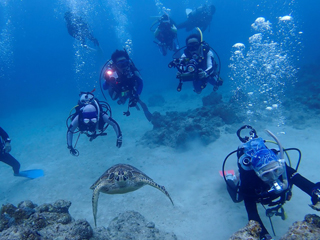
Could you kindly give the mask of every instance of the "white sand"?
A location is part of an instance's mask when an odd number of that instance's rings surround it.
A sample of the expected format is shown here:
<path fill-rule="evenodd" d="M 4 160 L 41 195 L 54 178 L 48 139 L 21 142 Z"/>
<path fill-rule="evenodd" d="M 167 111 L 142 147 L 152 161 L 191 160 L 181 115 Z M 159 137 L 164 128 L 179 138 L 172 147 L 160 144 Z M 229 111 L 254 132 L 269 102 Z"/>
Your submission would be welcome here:
<path fill-rule="evenodd" d="M 163 146 L 151 149 L 137 143 L 146 131 L 152 129 L 152 125 L 145 120 L 143 113 L 132 109 L 130 117 L 122 116 L 122 112 L 126 110 L 125 106 L 119 107 L 112 104 L 115 119 L 119 122 L 123 132 L 123 146 L 119 149 L 115 147 L 116 139 L 112 128 L 108 128 L 108 136 L 98 138 L 90 142 L 84 134 L 80 137 L 77 148 L 80 152 L 80 157 L 72 157 L 66 147 L 66 131 L 65 120 L 72 106 L 63 106 L 59 108 L 49 110 L 49 108 L 21 110 L 2 119 L 1 125 L 9 134 L 12 140 L 12 155 L 20 161 L 22 170 L 40 168 L 44 170 L 46 176 L 33 180 L 13 176 L 11 168 L 4 164 L 0 164 L 1 179 L 0 192 L 0 204 L 12 203 L 16 205 L 20 202 L 28 199 L 38 204 L 52 203 L 59 199 L 64 199 L 72 202 L 70 212 L 75 219 L 87 219 L 93 227 L 93 221 L 91 201 L 92 192 L 89 188 L 105 170 L 117 163 L 125 163 L 133 165 L 144 172 L 160 185 L 164 185 L 174 201 L 176 206 L 172 206 L 168 198 L 157 189 L 147 186 L 137 191 L 121 195 L 100 194 L 97 222 L 98 226 L 108 226 L 109 222 L 119 213 L 129 210 L 138 211 L 161 230 L 174 232 L 179 239 L 188 240 L 227 239 L 236 231 L 247 223 L 247 218 L 243 203 L 234 204 L 226 191 L 225 183 L 218 173 L 227 154 L 236 149 L 240 143 L 235 134 L 222 133 L 221 138 L 208 146 L 204 147 L 195 142 L 191 144 L 188 151 L 179 151 Z M 286 134 L 277 134 L 284 147 L 299 147 L 303 155 L 299 172 L 314 182 L 319 181 L 319 174 L 320 164 L 318 151 L 320 145 L 318 124 L 303 130 L 297 130 L 290 127 L 285 127 Z M 285 205 L 288 216 L 287 220 L 283 221 L 278 217 L 274 217 L 273 221 L 277 235 L 281 236 L 295 220 L 302 220 L 307 213 L 317 213 L 309 207 L 310 197 L 294 186 L 292 200 Z M 194 97 L 183 105 L 177 94 L 171 96 L 174 101 L 166 105 L 166 110 L 170 111 L 178 109 L 183 110 L 201 105 L 201 97 L 187 90 L 184 92 Z M 278 128 L 271 125 L 264 126 L 275 133 L 280 132 Z M 264 138 L 268 138 L 261 128 L 257 128 L 258 134 Z M 264 218 L 265 225 L 270 229 L 269 219 Z M 150 108 L 151 112 L 162 108 Z M 229 164 L 236 159 L 231 157 Z M 260 215 L 264 215 L 263 208 Z"/>

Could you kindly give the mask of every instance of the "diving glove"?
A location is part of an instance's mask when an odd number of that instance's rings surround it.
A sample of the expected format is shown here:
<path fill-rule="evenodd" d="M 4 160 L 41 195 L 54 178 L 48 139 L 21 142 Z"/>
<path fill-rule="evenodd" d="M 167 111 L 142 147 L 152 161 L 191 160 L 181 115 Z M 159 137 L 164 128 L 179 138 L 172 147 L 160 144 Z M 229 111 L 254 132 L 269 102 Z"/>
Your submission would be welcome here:
<path fill-rule="evenodd" d="M 206 71 L 200 70 L 198 74 L 199 79 L 202 79 L 210 77 L 209 76 Z"/>
<path fill-rule="evenodd" d="M 70 154 L 74 156 L 79 156 L 79 151 L 71 146 L 68 146 L 69 151 L 70 149 Z"/>
<path fill-rule="evenodd" d="M 5 153 L 9 153 L 11 150 L 11 145 L 9 141 L 6 141 L 3 148 L 3 152 Z"/>
<path fill-rule="evenodd" d="M 311 198 L 312 204 L 308 205 L 313 209 L 319 211 L 320 211 L 320 182 L 318 182 L 315 187 L 314 187 L 312 191 Z"/>
<path fill-rule="evenodd" d="M 259 239 L 263 240 L 273 240 L 273 238 L 268 234 L 266 234 Z"/>

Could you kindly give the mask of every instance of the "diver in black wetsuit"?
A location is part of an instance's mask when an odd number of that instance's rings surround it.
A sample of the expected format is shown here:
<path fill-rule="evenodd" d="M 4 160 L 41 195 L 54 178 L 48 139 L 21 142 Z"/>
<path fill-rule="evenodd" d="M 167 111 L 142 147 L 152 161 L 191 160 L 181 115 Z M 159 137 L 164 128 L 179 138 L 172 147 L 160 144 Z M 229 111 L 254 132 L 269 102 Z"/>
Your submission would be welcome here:
<path fill-rule="evenodd" d="M 280 216 L 283 220 L 286 218 L 284 213 L 283 204 L 287 201 L 291 199 L 292 194 L 291 190 L 293 185 L 295 185 L 311 197 L 312 205 L 308 205 L 315 210 L 320 211 L 320 182 L 314 183 L 299 174 L 297 171 L 300 159 L 295 169 L 287 165 L 283 155 L 290 150 L 300 150 L 296 149 L 283 149 L 278 139 L 270 132 L 268 132 L 275 140 L 279 147 L 279 150 L 267 148 L 263 139 L 258 137 L 255 130 L 250 126 L 246 125 L 238 130 L 237 134 L 242 143 L 240 147 L 232 153 L 237 153 L 238 160 L 239 178 L 232 173 L 225 173 L 224 175 L 227 185 L 228 192 L 234 202 L 241 202 L 243 199 L 249 220 L 254 220 L 260 223 L 262 229 L 260 235 L 260 240 L 273 239 L 269 234 L 260 217 L 257 208 L 257 203 L 261 203 L 264 207 L 266 205 L 270 207 L 266 209 L 266 214 L 270 219 L 273 215 Z M 250 129 L 250 137 L 241 138 L 240 133 L 244 129 Z M 231 155 L 229 154 L 225 161 Z"/>
<path fill-rule="evenodd" d="M 5 163 L 12 167 L 15 176 L 18 175 L 19 175 L 20 163 L 10 154 L 9 153 L 11 150 L 11 144 L 10 146 L 11 140 L 8 135 L 0 126 L 0 142 L 1 150 L 0 157 L 0 161 Z"/>
<path fill-rule="evenodd" d="M 86 46 L 86 38 L 93 42 L 94 46 L 99 46 L 99 42 L 98 41 L 92 34 L 87 23 L 82 19 L 82 17 L 75 15 L 76 14 L 69 11 L 67 12 L 66 12 L 64 16 L 67 26 L 68 32 L 71 36 L 80 41 L 82 45 Z"/>
<path fill-rule="evenodd" d="M 208 5 L 204 4 L 189 13 L 188 13 L 186 21 L 182 23 L 177 26 L 178 29 L 186 28 L 186 31 L 190 31 L 195 28 L 198 27 L 203 31 L 205 31 L 210 24 L 212 19 L 212 17 L 215 12 L 215 6 L 213 5 Z"/>

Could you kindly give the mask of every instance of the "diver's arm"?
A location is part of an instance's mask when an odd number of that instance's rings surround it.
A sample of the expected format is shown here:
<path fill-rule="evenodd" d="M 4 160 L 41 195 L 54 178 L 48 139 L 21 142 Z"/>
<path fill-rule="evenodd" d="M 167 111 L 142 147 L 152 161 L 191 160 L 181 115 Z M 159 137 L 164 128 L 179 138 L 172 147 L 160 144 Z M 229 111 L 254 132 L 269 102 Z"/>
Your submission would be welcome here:
<path fill-rule="evenodd" d="M 177 32 L 177 28 L 174 24 L 171 26 L 171 30 L 173 34 L 174 33 L 176 36 Z"/>
<path fill-rule="evenodd" d="M 69 147 L 73 148 L 72 144 L 74 131 L 76 130 L 79 124 L 78 122 L 79 120 L 79 115 L 77 115 L 73 120 L 70 125 L 68 129 L 67 136 L 67 144 L 69 149 Z"/>
<path fill-rule="evenodd" d="M 137 71 L 135 71 L 134 74 L 135 74 L 136 86 L 136 94 L 140 96 L 142 92 L 143 88 L 143 81 L 141 76 L 139 72 Z"/>
<path fill-rule="evenodd" d="M 246 197 L 244 199 L 245 206 L 247 213 L 249 222 L 251 220 L 257 221 L 260 225 L 262 229 L 260 235 L 264 236 L 262 235 L 268 234 L 268 232 L 263 223 L 260 217 L 257 209 L 257 205 L 254 198 Z"/>
<path fill-rule="evenodd" d="M 159 28 L 158 26 L 154 32 L 154 36 L 157 38 L 160 32 Z"/>
<path fill-rule="evenodd" d="M 6 139 L 9 139 L 9 135 L 4 131 L 5 130 L 0 127 L 0 137 L 4 140 L 2 141 L 6 141 Z"/>
<path fill-rule="evenodd" d="M 298 173 L 292 168 L 288 166 L 287 167 L 287 173 L 289 181 L 290 184 L 294 184 L 295 185 L 310 196 L 312 196 L 312 192 L 315 187 L 316 187 L 316 184 L 310 181 Z"/>
<path fill-rule="evenodd" d="M 117 136 L 118 139 L 121 135 L 122 136 L 121 130 L 120 127 L 116 121 L 112 118 L 106 114 L 103 114 L 102 117 L 103 117 L 103 121 L 108 124 L 112 126 Z"/>
<path fill-rule="evenodd" d="M 214 62 L 214 57 L 212 51 L 209 51 L 207 54 L 207 69 L 205 71 L 208 75 L 209 76 L 213 74 L 215 70 L 214 67 L 213 60 Z"/>

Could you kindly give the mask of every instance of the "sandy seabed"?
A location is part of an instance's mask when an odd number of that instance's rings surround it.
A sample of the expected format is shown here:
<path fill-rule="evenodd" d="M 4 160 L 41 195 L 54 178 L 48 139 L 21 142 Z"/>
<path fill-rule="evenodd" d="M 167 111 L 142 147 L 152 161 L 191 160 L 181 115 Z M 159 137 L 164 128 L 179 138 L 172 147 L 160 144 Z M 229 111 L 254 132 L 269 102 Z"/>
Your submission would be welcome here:
<path fill-rule="evenodd" d="M 227 239 L 236 231 L 247 224 L 247 216 L 243 203 L 233 203 L 226 190 L 225 183 L 218 173 L 227 154 L 236 149 L 240 142 L 236 136 L 221 129 L 221 138 L 207 146 L 202 146 L 195 140 L 184 150 L 177 150 L 163 146 L 151 148 L 141 144 L 140 140 L 145 132 L 152 129 L 152 124 L 145 119 L 143 113 L 132 109 L 130 117 L 121 116 L 126 106 L 117 106 L 112 103 L 114 119 L 120 124 L 123 134 L 123 145 L 120 149 L 116 148 L 116 137 L 112 128 L 107 128 L 108 136 L 100 137 L 91 142 L 85 135 L 81 136 L 76 147 L 80 153 L 79 157 L 71 156 L 66 146 L 66 129 L 65 120 L 72 105 L 52 108 L 48 107 L 18 110 L 2 118 L 1 125 L 9 134 L 12 140 L 12 155 L 18 159 L 21 164 L 21 170 L 40 168 L 44 170 L 46 176 L 32 180 L 13 176 L 12 169 L 3 163 L 0 164 L 1 179 L 0 190 L 0 204 L 11 203 L 15 205 L 24 200 L 30 200 L 37 204 L 52 203 L 59 199 L 71 200 L 70 214 L 76 219 L 86 219 L 94 227 L 91 200 L 92 192 L 89 188 L 108 168 L 115 164 L 121 163 L 130 164 L 141 170 L 159 184 L 165 186 L 175 204 L 173 207 L 168 198 L 158 190 L 149 186 L 145 186 L 137 191 L 121 195 L 112 195 L 100 194 L 97 221 L 98 226 L 108 226 L 109 222 L 120 213 L 129 210 L 139 211 L 149 221 L 153 221 L 157 228 L 169 232 L 174 232 L 179 239 L 188 240 Z M 302 161 L 298 172 L 314 182 L 319 181 L 320 164 L 318 151 L 320 144 L 320 130 L 318 124 L 310 125 L 303 130 L 297 130 L 285 125 L 280 129 L 271 123 L 263 124 L 259 122 L 258 135 L 264 138 L 271 139 L 263 130 L 268 129 L 275 133 L 285 148 L 296 147 L 302 151 Z M 273 217 L 273 222 L 277 236 L 283 235 L 294 221 L 302 220 L 306 214 L 317 213 L 309 207 L 310 197 L 294 186 L 292 199 L 284 205 L 289 219 L 284 221 L 277 217 Z M 175 99 L 161 108 L 150 108 L 151 113 L 156 110 L 161 111 L 184 110 L 202 105 L 200 96 L 189 99 L 192 103 Z M 267 228 L 271 231 L 269 219 L 264 216 L 264 209 L 259 205 L 260 213 Z M 234 156 L 228 160 L 228 167 L 236 167 Z M 292 158 L 294 166 L 296 158 Z"/>

